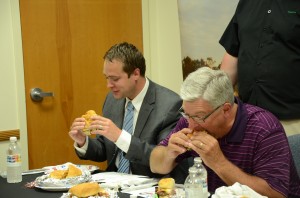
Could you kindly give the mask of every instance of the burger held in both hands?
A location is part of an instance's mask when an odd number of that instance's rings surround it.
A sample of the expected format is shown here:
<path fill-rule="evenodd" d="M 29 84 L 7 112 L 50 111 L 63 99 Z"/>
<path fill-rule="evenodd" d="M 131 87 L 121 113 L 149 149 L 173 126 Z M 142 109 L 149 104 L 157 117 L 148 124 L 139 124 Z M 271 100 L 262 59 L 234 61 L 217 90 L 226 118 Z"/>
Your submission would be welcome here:
<path fill-rule="evenodd" d="M 90 124 L 91 126 L 92 118 L 93 116 L 97 116 L 97 113 L 93 110 L 88 110 L 85 114 L 81 116 L 81 117 L 85 119 L 85 123 L 84 127 L 82 131 L 87 135 L 91 135 Z"/>
<path fill-rule="evenodd" d="M 200 131 L 193 130 L 189 133 L 185 133 L 185 135 L 186 135 L 188 139 L 186 144 L 188 145 L 184 146 L 188 151 L 193 150 L 192 147 L 193 147 L 192 144 L 197 147 L 197 143 L 199 143 L 198 146 L 203 145 L 203 141 L 202 143 L 201 138 L 199 139 L 197 134 L 199 133 L 203 133 L 207 134 L 207 131 L 204 130 Z"/>

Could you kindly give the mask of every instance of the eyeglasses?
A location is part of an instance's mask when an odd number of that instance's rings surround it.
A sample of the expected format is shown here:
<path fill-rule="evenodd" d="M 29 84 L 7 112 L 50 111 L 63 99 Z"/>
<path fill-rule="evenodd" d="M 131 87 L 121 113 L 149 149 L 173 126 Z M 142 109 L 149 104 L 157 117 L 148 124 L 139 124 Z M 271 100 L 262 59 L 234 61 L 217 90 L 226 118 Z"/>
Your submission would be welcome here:
<path fill-rule="evenodd" d="M 210 116 L 218 109 L 222 106 L 224 105 L 222 104 L 218 106 L 209 113 L 206 115 L 201 117 L 195 116 L 190 116 L 185 113 L 182 107 L 179 110 L 179 111 L 184 118 L 186 119 L 190 119 L 190 118 L 194 120 L 195 122 L 200 123 L 204 123 L 206 119 Z"/>

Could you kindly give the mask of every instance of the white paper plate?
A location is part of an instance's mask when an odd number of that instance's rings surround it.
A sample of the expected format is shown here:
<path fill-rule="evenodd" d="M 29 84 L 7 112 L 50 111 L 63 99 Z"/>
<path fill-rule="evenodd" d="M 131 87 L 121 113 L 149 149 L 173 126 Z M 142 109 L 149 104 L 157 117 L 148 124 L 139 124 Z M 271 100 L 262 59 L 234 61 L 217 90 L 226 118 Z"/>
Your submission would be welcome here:
<path fill-rule="evenodd" d="M 48 187 L 35 185 L 35 187 L 46 191 L 59 191 L 57 192 L 62 191 L 67 191 L 71 188 L 69 187 Z"/>
<path fill-rule="evenodd" d="M 45 173 L 48 173 L 54 170 L 63 170 L 68 168 L 68 165 L 71 163 L 66 163 L 61 165 L 51 166 L 44 167 L 42 168 L 46 170 Z M 86 169 L 90 171 L 91 173 L 99 169 L 99 167 L 94 165 L 84 165 L 72 164 L 79 168 L 84 169 Z"/>
<path fill-rule="evenodd" d="M 91 174 L 91 172 L 98 169 L 99 168 L 95 166 L 85 165 L 79 165 L 71 164 L 78 167 L 82 171 L 82 175 L 74 177 L 61 179 L 50 178 L 49 176 L 50 172 L 57 170 L 64 170 L 68 169 L 68 168 L 71 163 L 66 163 L 66 164 L 54 166 L 44 167 L 45 171 L 45 174 L 36 178 L 35 181 L 35 187 L 38 188 L 48 191 L 66 191 L 71 187 L 74 185 L 89 181 L 92 179 Z"/>

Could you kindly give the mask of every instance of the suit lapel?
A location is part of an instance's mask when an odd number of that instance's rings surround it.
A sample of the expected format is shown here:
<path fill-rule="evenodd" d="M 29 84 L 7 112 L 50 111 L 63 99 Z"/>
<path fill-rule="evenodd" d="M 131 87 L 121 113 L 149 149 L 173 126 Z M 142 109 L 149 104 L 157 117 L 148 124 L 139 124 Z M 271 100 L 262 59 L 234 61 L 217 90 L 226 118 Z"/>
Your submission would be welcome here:
<path fill-rule="evenodd" d="M 153 105 L 155 104 L 155 97 L 156 99 L 155 90 L 155 86 L 153 82 L 149 80 L 149 87 L 145 96 L 138 116 L 136 125 L 135 127 L 134 136 L 139 137 L 142 132 L 143 128 L 144 128 L 150 114 L 153 109 Z"/>

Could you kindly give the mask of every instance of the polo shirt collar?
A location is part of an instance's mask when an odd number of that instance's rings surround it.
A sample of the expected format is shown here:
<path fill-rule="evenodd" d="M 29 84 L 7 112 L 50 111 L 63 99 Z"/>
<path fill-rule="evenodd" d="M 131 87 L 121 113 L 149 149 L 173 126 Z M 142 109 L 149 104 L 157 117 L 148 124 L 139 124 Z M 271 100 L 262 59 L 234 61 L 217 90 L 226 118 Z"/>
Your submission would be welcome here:
<path fill-rule="evenodd" d="M 237 110 L 237 114 L 235 120 L 231 129 L 228 134 L 223 138 L 225 138 L 227 142 L 235 143 L 239 143 L 243 140 L 245 132 L 247 125 L 248 116 L 247 111 L 242 101 L 237 98 L 235 98 L 235 104 L 236 102 L 238 106 Z"/>

